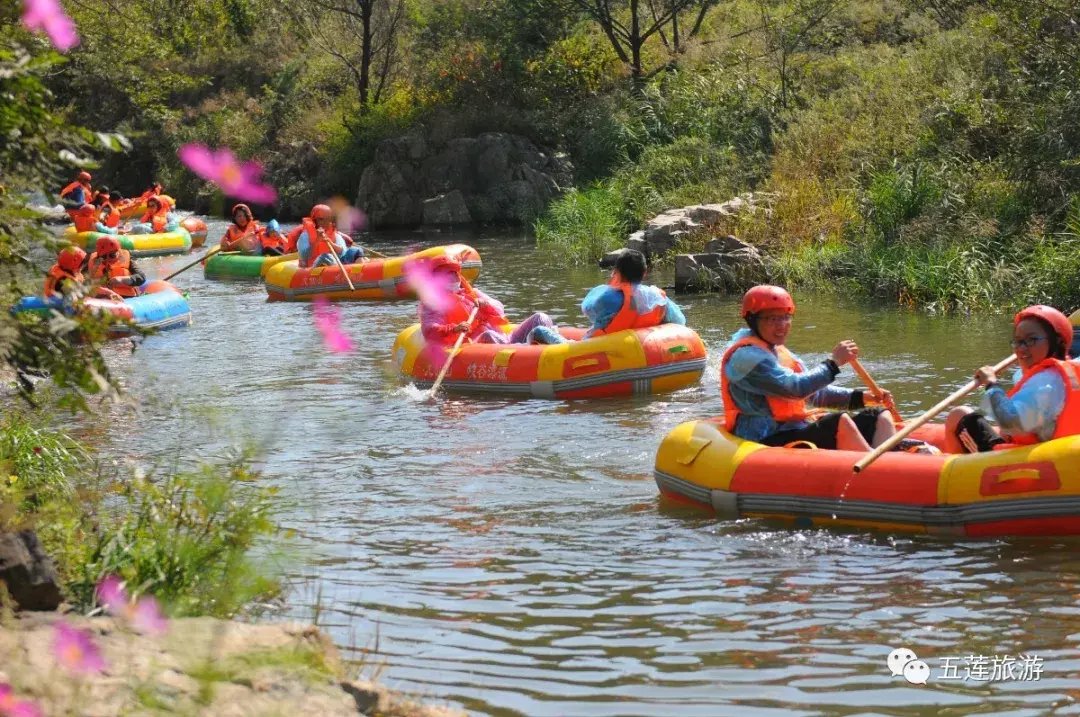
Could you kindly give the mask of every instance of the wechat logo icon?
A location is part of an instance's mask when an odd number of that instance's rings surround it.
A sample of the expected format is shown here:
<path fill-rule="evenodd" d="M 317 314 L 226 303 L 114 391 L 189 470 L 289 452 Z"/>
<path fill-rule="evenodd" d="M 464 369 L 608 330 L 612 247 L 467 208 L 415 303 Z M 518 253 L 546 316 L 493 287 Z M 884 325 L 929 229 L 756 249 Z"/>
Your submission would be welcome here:
<path fill-rule="evenodd" d="M 911 684 L 925 685 L 930 675 L 930 668 L 927 663 L 919 659 L 912 650 L 905 648 L 898 648 L 891 651 L 886 661 L 892 676 L 902 676 Z"/>

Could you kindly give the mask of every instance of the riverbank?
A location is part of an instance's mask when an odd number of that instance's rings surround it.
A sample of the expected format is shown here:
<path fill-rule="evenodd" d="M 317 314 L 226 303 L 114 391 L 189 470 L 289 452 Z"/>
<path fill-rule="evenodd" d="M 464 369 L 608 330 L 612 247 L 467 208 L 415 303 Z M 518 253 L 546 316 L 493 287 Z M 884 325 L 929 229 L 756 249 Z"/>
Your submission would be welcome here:
<path fill-rule="evenodd" d="M 145 637 L 127 631 L 113 618 L 63 616 L 57 613 L 24 613 L 0 623 L 0 684 L 10 684 L 17 699 L 33 701 L 46 715 L 78 714 L 86 717 L 166 714 L 197 715 L 382 715 L 386 717 L 455 717 L 465 713 L 448 707 L 426 705 L 357 676 L 355 667 L 344 664 L 330 639 L 314 626 L 299 624 L 250 624 L 207 618 L 185 618 L 171 621 L 164 637 Z M 58 663 L 56 640 L 58 623 L 86 631 L 104 662 L 100 672 L 71 676 Z"/>

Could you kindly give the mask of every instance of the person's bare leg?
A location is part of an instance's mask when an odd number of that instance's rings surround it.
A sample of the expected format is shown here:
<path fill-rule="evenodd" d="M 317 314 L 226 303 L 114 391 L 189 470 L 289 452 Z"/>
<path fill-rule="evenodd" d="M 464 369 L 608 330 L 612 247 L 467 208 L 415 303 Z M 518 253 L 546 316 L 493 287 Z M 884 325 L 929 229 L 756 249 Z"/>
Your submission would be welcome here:
<path fill-rule="evenodd" d="M 883 412 L 878 415 L 876 422 L 875 429 L 872 438 L 871 445 L 875 448 L 896 433 L 896 429 L 889 412 Z"/>
<path fill-rule="evenodd" d="M 849 415 L 845 414 L 840 417 L 837 427 L 836 437 L 838 450 L 869 452 L 870 446 L 862 436 L 852 418 Z"/>
<path fill-rule="evenodd" d="M 966 406 L 959 406 L 951 410 L 947 416 L 945 424 L 945 430 L 944 447 L 946 453 L 954 454 L 958 454 L 970 452 L 962 443 L 957 435 L 957 429 L 961 420 L 966 416 L 972 413 L 974 410 Z"/>

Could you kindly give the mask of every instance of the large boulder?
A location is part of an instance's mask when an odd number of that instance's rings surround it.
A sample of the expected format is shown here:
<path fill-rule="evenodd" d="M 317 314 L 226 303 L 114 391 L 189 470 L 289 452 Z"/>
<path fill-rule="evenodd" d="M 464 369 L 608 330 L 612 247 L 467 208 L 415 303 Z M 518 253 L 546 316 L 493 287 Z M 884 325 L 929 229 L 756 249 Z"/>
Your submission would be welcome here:
<path fill-rule="evenodd" d="M 356 204 L 366 212 L 372 228 L 409 227 L 432 224 L 484 222 L 526 224 L 534 220 L 570 180 L 571 169 L 564 157 L 543 152 L 526 138 L 505 133 L 491 132 L 472 137 L 458 137 L 439 142 L 415 133 L 383 141 L 376 149 L 374 161 L 364 169 L 360 181 Z"/>
<path fill-rule="evenodd" d="M 51 561 L 44 552 L 34 532 L 29 530 L 16 533 L 0 533 L 0 580 L 20 610 L 35 610 L 40 611 L 55 610 L 62 601 L 58 577 Z"/>
<path fill-rule="evenodd" d="M 719 291 L 729 293 L 740 293 L 752 286 L 768 281 L 769 277 L 768 267 L 764 259 L 757 249 L 749 245 L 722 253 L 683 254 L 675 256 L 675 285 L 677 289 L 698 289 Z"/>
<path fill-rule="evenodd" d="M 423 222 L 425 226 L 456 225 L 471 224 L 473 220 L 460 190 L 455 189 L 447 193 L 424 200 L 423 205 Z"/>

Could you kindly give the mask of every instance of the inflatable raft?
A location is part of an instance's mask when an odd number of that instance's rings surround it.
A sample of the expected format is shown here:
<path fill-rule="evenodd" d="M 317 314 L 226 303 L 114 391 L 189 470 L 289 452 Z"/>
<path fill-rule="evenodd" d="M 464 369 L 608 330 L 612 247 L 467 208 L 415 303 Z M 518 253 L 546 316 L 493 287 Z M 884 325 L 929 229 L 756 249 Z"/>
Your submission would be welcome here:
<path fill-rule="evenodd" d="M 110 314 L 120 319 L 125 319 L 144 329 L 166 330 L 189 325 L 191 321 L 190 308 L 186 299 L 174 286 L 165 281 L 157 280 L 146 283 L 144 294 L 121 301 L 89 298 L 82 300 L 78 306 L 97 312 Z M 71 314 L 72 306 L 59 297 L 44 299 L 40 297 L 24 297 L 12 309 L 12 313 L 31 312 L 47 316 L 53 310 Z M 134 329 L 128 324 L 119 323 L 110 325 L 109 336 L 114 338 L 131 335 Z"/>
<path fill-rule="evenodd" d="M 705 368 L 706 350 L 695 331 L 680 325 L 668 324 L 655 327 L 624 331 L 585 340 L 578 340 L 585 332 L 581 329 L 560 329 L 572 343 L 552 345 L 494 344 L 474 343 L 462 345 L 454 358 L 442 384 L 448 390 L 519 395 L 553 399 L 571 399 L 653 394 L 677 390 L 698 382 Z M 429 388 L 446 360 L 447 348 L 428 349 L 418 323 L 399 333 L 393 348 L 393 360 L 401 373 L 413 379 L 418 387 Z"/>
<path fill-rule="evenodd" d="M 146 201 L 140 200 L 138 203 L 125 206 L 119 207 L 120 218 L 124 220 L 141 217 L 148 209 Z"/>
<path fill-rule="evenodd" d="M 344 266 L 356 290 L 351 290 L 341 270 L 336 266 L 324 266 L 312 268 L 300 268 L 298 261 L 284 262 L 271 266 L 265 275 L 265 283 L 270 301 L 308 301 L 319 295 L 334 300 L 379 300 L 412 298 L 416 295 L 403 276 L 403 268 L 408 262 L 444 254 L 449 255 L 461 263 L 463 276 L 471 282 L 479 275 L 482 263 L 476 250 L 464 244 L 437 246 L 409 255 L 370 260 Z"/>
<path fill-rule="evenodd" d="M 299 255 L 295 253 L 278 256 L 249 255 L 231 252 L 223 253 L 218 252 L 209 258 L 204 265 L 204 278 L 211 279 L 258 280 L 265 277 L 271 267 L 282 262 L 296 261 Z"/>
<path fill-rule="evenodd" d="M 1028 535 L 1080 535 L 1080 435 L 1029 446 L 987 453 L 934 456 L 890 451 L 856 475 L 851 468 L 864 453 L 770 447 L 737 438 L 724 430 L 722 418 L 682 423 L 663 439 L 657 454 L 654 475 L 661 493 L 668 498 L 711 508 L 722 518 L 777 518 L 798 527 L 837 526 L 898 532 L 938 534 L 978 537 Z M 944 429 L 940 423 L 919 428 L 912 436 L 942 446 Z"/>
<path fill-rule="evenodd" d="M 76 232 L 74 227 L 68 227 L 63 238 L 91 253 L 97 240 L 100 236 L 112 236 L 118 240 L 122 248 L 130 252 L 133 258 L 158 256 L 188 252 L 192 246 L 192 239 L 187 230 L 181 227 L 174 231 L 156 234 L 109 235 L 96 232 Z"/>
<path fill-rule="evenodd" d="M 204 246 L 207 236 L 208 228 L 206 224 L 203 220 L 196 217 L 188 217 L 180 221 L 180 226 L 189 232 L 192 243 L 192 248 L 198 248 Z"/>

